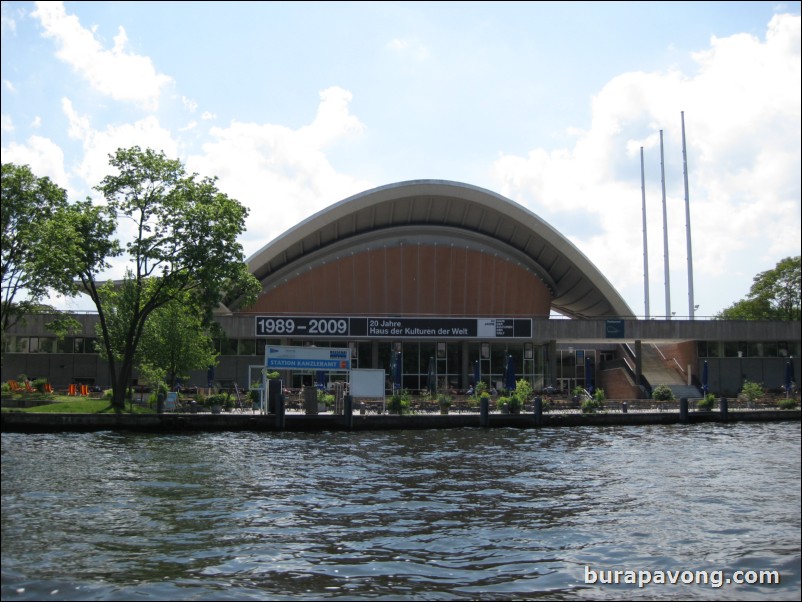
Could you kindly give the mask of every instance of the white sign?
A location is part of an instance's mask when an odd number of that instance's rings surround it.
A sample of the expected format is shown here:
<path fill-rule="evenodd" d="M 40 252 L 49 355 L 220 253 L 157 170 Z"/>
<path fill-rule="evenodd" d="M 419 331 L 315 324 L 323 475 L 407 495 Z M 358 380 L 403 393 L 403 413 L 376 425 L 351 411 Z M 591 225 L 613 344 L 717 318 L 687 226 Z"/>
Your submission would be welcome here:
<path fill-rule="evenodd" d="M 350 371 L 350 348 L 342 348 L 296 347 L 267 345 L 265 349 L 265 368 L 275 370 L 291 369 L 300 370 L 345 371 Z"/>

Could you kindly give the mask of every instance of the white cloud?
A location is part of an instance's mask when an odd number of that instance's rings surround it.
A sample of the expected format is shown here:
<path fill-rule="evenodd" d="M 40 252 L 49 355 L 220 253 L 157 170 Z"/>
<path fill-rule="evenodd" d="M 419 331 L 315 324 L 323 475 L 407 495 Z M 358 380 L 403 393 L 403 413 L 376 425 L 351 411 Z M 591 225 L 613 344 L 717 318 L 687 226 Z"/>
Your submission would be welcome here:
<path fill-rule="evenodd" d="M 0 9 L 0 26 L 3 32 L 8 32 L 12 35 L 16 33 L 16 22 L 11 12 L 11 2 L 2 2 Z"/>
<path fill-rule="evenodd" d="M 202 154 L 189 157 L 187 161 L 188 170 L 203 175 L 219 176 L 218 188 L 251 209 L 243 245 L 247 255 L 254 253 L 268 241 L 330 204 L 371 187 L 370 183 L 336 172 L 322 149 L 328 145 L 361 132 L 364 126 L 348 110 L 351 93 L 339 88 L 330 88 L 321 92 L 321 102 L 313 122 L 295 131 L 280 125 L 233 122 L 227 127 L 213 127 L 210 133 L 214 140 L 204 145 Z"/>
<path fill-rule="evenodd" d="M 685 112 L 694 268 L 694 280 L 708 286 L 728 287 L 723 258 L 744 258 L 737 262 L 749 277 L 800 251 L 800 17 L 777 14 L 768 26 L 765 41 L 745 34 L 711 39 L 710 48 L 692 55 L 698 70 L 694 73 L 626 73 L 609 81 L 592 101 L 592 126 L 585 132 L 572 131 L 577 140 L 572 148 L 549 150 L 537 147 L 524 156 L 501 154 L 493 168 L 502 192 L 548 219 L 566 224 L 558 229 L 571 236 L 576 244 L 628 299 L 642 297 L 643 268 L 642 249 L 642 223 L 640 177 L 640 146 L 645 150 L 650 279 L 657 282 L 651 295 L 653 302 L 661 297 L 658 287 L 663 286 L 663 231 L 660 177 L 659 130 L 664 130 L 668 233 L 673 303 L 684 313 L 686 304 L 678 301 L 687 291 L 686 245 L 680 111 Z M 733 302 L 743 297 L 747 291 L 727 291 Z M 707 306 L 710 315 L 723 308 Z"/>
<path fill-rule="evenodd" d="M 192 113 L 199 107 L 197 102 L 186 97 L 182 95 L 181 99 L 182 103 L 187 110 Z"/>
<path fill-rule="evenodd" d="M 419 41 L 414 39 L 411 40 L 407 39 L 395 38 L 386 44 L 386 48 L 402 56 L 409 56 L 418 61 L 424 61 L 428 59 L 430 55 L 428 48 L 424 44 Z"/>
<path fill-rule="evenodd" d="M 205 120 L 212 120 L 217 118 L 216 114 L 206 111 L 202 113 L 202 119 Z"/>
<path fill-rule="evenodd" d="M 3 81 L 3 85 L 9 92 L 13 93 L 17 92 L 17 91 L 13 83 L 9 80 L 4 79 Z"/>
<path fill-rule="evenodd" d="M 13 142 L 2 148 L 2 163 L 13 163 L 17 165 L 28 165 L 37 177 L 48 177 L 59 186 L 70 192 L 70 182 L 64 167 L 64 156 L 62 150 L 50 139 L 38 136 L 31 136 L 24 145 Z"/>
<path fill-rule="evenodd" d="M 62 99 L 62 107 L 69 121 L 69 132 L 71 137 L 80 141 L 84 151 L 82 159 L 75 169 L 75 173 L 81 177 L 89 189 L 95 186 L 109 173 L 110 168 L 108 159 L 117 149 L 138 146 L 144 149 L 149 148 L 164 152 L 167 157 L 174 158 L 179 157 L 179 145 L 174 139 L 171 132 L 160 125 L 156 117 L 150 116 L 129 124 L 109 125 L 103 130 L 96 130 L 92 128 L 89 118 L 78 114 L 68 99 Z"/>
<path fill-rule="evenodd" d="M 8 132 L 13 132 L 15 128 L 13 122 L 11 115 L 7 114 L 3 114 L 0 117 L 0 130 Z"/>
<path fill-rule="evenodd" d="M 173 80 L 169 77 L 157 72 L 150 59 L 127 51 L 127 37 L 124 29 L 120 27 L 111 50 L 105 50 L 95 35 L 96 31 L 83 28 L 75 15 L 67 15 L 62 2 L 37 2 L 33 16 L 39 19 L 44 29 L 44 36 L 56 39 L 59 44 L 57 55 L 60 59 L 69 64 L 99 92 L 116 100 L 132 102 L 148 110 L 154 110 L 158 105 L 161 89 Z"/>

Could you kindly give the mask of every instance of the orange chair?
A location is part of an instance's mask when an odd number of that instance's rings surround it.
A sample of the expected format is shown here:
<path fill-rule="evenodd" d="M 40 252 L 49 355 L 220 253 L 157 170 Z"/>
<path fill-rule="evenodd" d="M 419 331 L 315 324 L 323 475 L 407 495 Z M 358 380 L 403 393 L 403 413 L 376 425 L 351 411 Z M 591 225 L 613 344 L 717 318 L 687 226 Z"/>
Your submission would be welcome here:
<path fill-rule="evenodd" d="M 8 383 L 12 393 L 20 393 L 24 391 L 24 389 L 20 387 L 17 381 L 13 380 L 9 380 Z"/>
<path fill-rule="evenodd" d="M 75 396 L 77 393 L 75 384 L 71 384 L 69 385 L 68 394 L 70 396 Z"/>
<path fill-rule="evenodd" d="M 83 396 L 88 396 L 89 392 L 89 386 L 87 385 L 80 385 L 80 394 Z"/>
<path fill-rule="evenodd" d="M 44 388 L 46 393 L 52 393 L 54 392 L 52 387 L 49 383 L 45 383 Z"/>
<path fill-rule="evenodd" d="M 26 381 L 25 384 L 25 391 L 29 393 L 33 393 L 37 391 L 32 387 L 32 386 L 30 381 Z"/>

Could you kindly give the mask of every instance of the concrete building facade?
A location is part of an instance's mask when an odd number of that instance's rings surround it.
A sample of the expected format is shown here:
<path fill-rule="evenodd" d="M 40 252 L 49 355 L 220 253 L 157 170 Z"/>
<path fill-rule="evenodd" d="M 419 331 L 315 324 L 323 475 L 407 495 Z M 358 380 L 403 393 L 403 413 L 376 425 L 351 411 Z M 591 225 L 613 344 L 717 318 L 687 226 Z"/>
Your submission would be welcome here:
<path fill-rule="evenodd" d="M 706 362 L 710 390 L 731 396 L 744 380 L 755 380 L 772 389 L 783 384 L 789 362 L 794 375 L 799 375 L 800 323 L 739 323 L 698 320 L 640 320 L 599 270 L 567 239 L 533 213 L 494 192 L 457 182 L 418 180 L 384 186 L 352 196 L 308 218 L 263 247 L 248 260 L 249 270 L 262 282 L 262 294 L 254 305 L 244 308 L 236 298 L 229 299 L 217 318 L 227 336 L 219 341 L 220 361 L 213 371 L 200 371 L 189 376 L 188 384 L 248 385 L 259 379 L 266 345 L 311 345 L 349 348 L 353 367 L 386 369 L 389 389 L 393 359 L 402 354 L 402 387 L 415 391 L 428 388 L 433 362 L 439 390 L 464 391 L 479 378 L 492 386 L 503 387 L 511 365 L 516 378 L 527 378 L 537 391 L 547 387 L 570 391 L 576 386 L 616 388 L 624 398 L 643 397 L 661 379 L 669 378 L 698 390 Z M 47 376 L 56 386 L 74 382 L 108 386 L 105 365 L 93 351 L 94 315 L 84 315 L 84 334 L 58 343 L 44 330 L 45 317 L 35 318 L 13 332 L 5 344 L 2 378 Z M 321 375 L 297 371 L 283 376 L 290 386 L 313 383 Z"/>

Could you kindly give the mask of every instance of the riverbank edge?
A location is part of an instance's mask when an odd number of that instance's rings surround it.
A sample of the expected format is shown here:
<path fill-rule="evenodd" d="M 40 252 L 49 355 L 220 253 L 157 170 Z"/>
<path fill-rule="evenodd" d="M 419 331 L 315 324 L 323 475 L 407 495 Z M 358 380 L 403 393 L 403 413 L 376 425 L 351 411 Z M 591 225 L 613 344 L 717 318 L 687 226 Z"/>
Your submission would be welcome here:
<path fill-rule="evenodd" d="M 595 414 L 567 413 L 545 413 L 539 418 L 533 414 L 508 415 L 504 414 L 489 414 L 486 426 L 481 424 L 481 414 L 420 415 L 356 415 L 350 416 L 326 414 L 319 415 L 285 414 L 282 421 L 275 415 L 241 413 L 221 414 L 53 414 L 10 412 L 0 414 L 0 432 L 34 433 L 86 432 L 101 431 L 130 431 L 150 433 L 177 433 L 238 431 L 277 432 L 364 431 L 474 428 L 525 428 L 599 426 L 693 424 L 697 423 L 802 421 L 802 410 L 746 410 L 723 413 L 716 411 L 689 412 L 685 420 L 676 412 L 602 413 Z"/>

